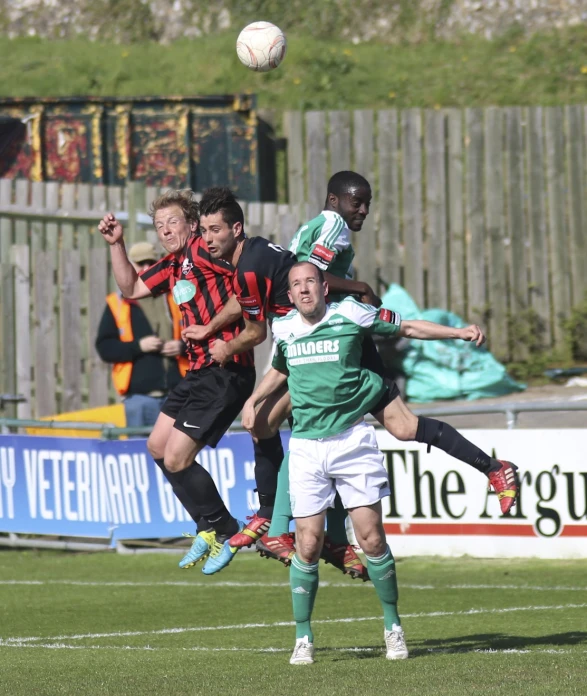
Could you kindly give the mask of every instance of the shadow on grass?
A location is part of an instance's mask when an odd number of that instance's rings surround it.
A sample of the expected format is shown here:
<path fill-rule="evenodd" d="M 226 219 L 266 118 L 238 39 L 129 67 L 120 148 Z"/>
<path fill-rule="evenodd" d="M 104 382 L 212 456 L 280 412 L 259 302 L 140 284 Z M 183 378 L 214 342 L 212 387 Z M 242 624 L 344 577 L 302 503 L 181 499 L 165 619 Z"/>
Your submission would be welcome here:
<path fill-rule="evenodd" d="M 457 636 L 446 639 L 434 639 L 419 641 L 415 643 L 409 644 L 411 655 L 424 655 L 433 652 L 451 653 L 456 652 L 469 652 L 491 650 L 519 650 L 530 649 L 539 646 L 545 649 L 553 649 L 571 646 L 582 646 L 587 647 L 587 632 L 575 632 L 570 632 L 531 637 L 527 636 L 517 636 L 501 634 L 478 634 L 466 636 Z"/>
<path fill-rule="evenodd" d="M 543 649 L 550 649 L 554 650 L 570 646 L 582 646 L 587 648 L 587 632 L 570 632 L 533 637 L 523 636 L 510 636 L 502 634 L 479 634 L 453 637 L 448 639 L 434 639 L 410 642 L 408 636 L 408 646 L 410 653 L 410 659 L 430 656 L 434 654 L 460 654 L 480 651 L 531 650 L 539 646 Z M 353 660 L 360 660 L 376 658 L 381 659 L 385 652 L 383 646 L 365 646 L 351 647 L 323 647 L 315 649 L 317 654 L 334 662 Z"/>

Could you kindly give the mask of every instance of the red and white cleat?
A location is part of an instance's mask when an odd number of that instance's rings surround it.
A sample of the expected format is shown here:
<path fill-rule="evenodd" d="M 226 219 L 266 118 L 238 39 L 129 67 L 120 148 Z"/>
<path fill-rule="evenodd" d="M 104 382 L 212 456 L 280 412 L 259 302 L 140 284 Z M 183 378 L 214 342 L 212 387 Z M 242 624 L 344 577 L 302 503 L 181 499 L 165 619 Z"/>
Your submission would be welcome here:
<path fill-rule="evenodd" d="M 327 537 L 325 537 L 321 555 L 321 557 L 325 562 L 333 565 L 344 573 L 349 575 L 354 579 L 361 578 L 364 582 L 369 580 L 368 570 L 362 564 L 353 546 L 349 544 L 335 544 Z"/>
<path fill-rule="evenodd" d="M 232 536 L 229 541 L 229 545 L 233 547 L 240 548 L 250 546 L 264 535 L 268 530 L 272 521 L 266 518 L 260 517 L 256 514 L 251 517 L 247 517 L 247 520 L 250 520 L 243 530 Z"/>
<path fill-rule="evenodd" d="M 256 542 L 256 548 L 262 557 L 272 558 L 281 562 L 286 566 L 289 566 L 295 553 L 295 538 L 293 532 L 275 537 L 269 537 L 265 535 Z"/>
<path fill-rule="evenodd" d="M 516 503 L 519 495 L 520 484 L 517 471 L 518 467 L 512 463 L 504 460 L 497 460 L 501 466 L 497 470 L 490 472 L 488 476 L 490 485 L 497 494 L 500 504 L 502 514 L 507 514 Z"/>

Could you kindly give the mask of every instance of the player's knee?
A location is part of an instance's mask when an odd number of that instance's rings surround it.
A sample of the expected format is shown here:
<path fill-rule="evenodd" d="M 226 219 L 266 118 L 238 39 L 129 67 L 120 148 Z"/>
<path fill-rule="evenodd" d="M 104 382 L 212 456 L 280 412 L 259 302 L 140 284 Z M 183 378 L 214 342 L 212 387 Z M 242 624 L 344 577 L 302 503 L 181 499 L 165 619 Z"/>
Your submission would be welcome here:
<path fill-rule="evenodd" d="M 395 438 L 401 441 L 411 441 L 415 439 L 417 431 L 417 417 L 412 414 L 409 416 L 403 416 L 400 418 L 385 419 L 385 427 Z"/>
<path fill-rule="evenodd" d="M 323 535 L 315 532 L 311 530 L 307 530 L 300 535 L 296 529 L 296 553 L 301 560 L 306 563 L 314 563 L 319 560 L 321 547 L 323 540 Z"/>
<path fill-rule="evenodd" d="M 185 457 L 180 456 L 178 453 L 174 452 L 165 451 L 164 458 L 164 463 L 165 467 L 169 472 L 174 473 L 181 471 L 186 468 L 189 463 L 190 462 L 186 462 Z"/>
<path fill-rule="evenodd" d="M 362 550 L 367 556 L 376 557 L 383 555 L 385 552 L 387 544 L 383 530 L 377 527 L 373 527 L 363 531 L 362 534 L 355 531 L 355 535 L 358 543 Z"/>
<path fill-rule="evenodd" d="M 154 459 L 162 459 L 164 456 L 164 443 L 157 437 L 151 434 L 147 441 L 147 448 L 149 452 Z"/>

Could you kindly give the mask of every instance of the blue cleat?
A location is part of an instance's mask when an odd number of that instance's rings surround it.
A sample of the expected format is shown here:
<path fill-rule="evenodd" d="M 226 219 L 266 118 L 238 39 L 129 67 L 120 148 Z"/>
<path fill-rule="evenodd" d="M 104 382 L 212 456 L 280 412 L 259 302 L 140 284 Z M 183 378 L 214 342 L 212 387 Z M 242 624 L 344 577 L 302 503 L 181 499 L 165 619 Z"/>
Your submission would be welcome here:
<path fill-rule="evenodd" d="M 207 558 L 216 539 L 215 530 L 199 532 L 195 537 L 192 535 L 184 533 L 184 536 L 194 539 L 191 548 L 179 563 L 179 568 L 186 569 L 193 567 L 199 561 Z"/>
<path fill-rule="evenodd" d="M 202 571 L 203 574 L 210 575 L 217 573 L 229 565 L 239 549 L 229 545 L 230 538 L 222 543 L 218 541 L 214 538 L 208 557 Z M 239 521 L 239 532 L 241 532 L 245 525 L 244 522 Z"/>

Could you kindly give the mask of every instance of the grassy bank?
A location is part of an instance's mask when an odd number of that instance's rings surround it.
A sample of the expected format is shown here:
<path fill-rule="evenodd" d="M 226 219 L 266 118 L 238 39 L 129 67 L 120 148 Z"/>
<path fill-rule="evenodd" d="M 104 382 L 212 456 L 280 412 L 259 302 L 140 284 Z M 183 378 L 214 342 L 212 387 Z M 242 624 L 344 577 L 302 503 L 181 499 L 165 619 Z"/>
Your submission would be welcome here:
<path fill-rule="evenodd" d="M 3 73 L 0 94 L 4 96 L 106 95 L 110 96 L 211 94 L 250 91 L 259 94 L 259 106 L 280 109 L 310 109 L 514 105 L 549 105 L 587 102 L 587 27 L 577 27 L 571 30 L 526 38 L 515 32 L 492 42 L 469 36 L 456 43 L 427 42 L 416 45 L 396 46 L 368 43 L 355 46 L 342 41 L 310 39 L 290 34 L 288 55 L 279 70 L 263 75 L 248 71 L 238 63 L 234 49 L 235 33 L 231 32 L 165 46 L 155 43 L 139 43 L 126 46 L 93 43 L 80 39 L 73 41 L 42 41 L 38 39 L 0 39 Z"/>

